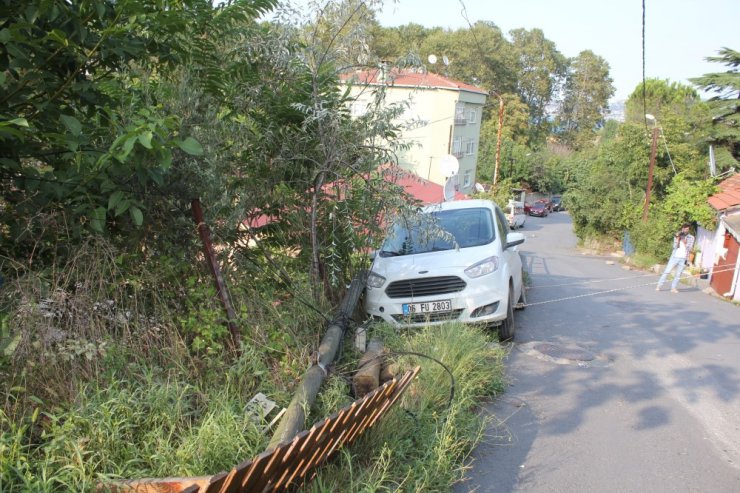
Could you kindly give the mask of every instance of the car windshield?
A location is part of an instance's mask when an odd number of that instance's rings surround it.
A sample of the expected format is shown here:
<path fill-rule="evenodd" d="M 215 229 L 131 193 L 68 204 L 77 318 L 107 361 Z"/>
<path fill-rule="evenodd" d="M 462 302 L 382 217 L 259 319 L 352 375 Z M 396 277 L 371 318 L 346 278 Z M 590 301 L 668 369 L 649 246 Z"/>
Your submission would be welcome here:
<path fill-rule="evenodd" d="M 413 218 L 403 218 L 395 222 L 379 253 L 382 256 L 393 256 L 406 255 L 478 246 L 490 243 L 495 239 L 492 217 L 490 211 L 485 208 L 471 208 L 440 211 L 429 213 L 423 213 Z"/>

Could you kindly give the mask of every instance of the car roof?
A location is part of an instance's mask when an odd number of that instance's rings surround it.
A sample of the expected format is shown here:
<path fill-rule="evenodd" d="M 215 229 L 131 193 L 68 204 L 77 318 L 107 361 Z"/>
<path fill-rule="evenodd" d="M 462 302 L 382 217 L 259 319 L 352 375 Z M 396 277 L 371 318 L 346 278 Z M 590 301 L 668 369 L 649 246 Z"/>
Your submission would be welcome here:
<path fill-rule="evenodd" d="M 459 200 L 443 202 L 436 204 L 431 204 L 422 208 L 426 212 L 433 212 L 443 210 L 451 210 L 477 208 L 487 208 L 493 210 L 497 205 L 492 200 L 478 199 L 470 199 L 466 200 Z"/>

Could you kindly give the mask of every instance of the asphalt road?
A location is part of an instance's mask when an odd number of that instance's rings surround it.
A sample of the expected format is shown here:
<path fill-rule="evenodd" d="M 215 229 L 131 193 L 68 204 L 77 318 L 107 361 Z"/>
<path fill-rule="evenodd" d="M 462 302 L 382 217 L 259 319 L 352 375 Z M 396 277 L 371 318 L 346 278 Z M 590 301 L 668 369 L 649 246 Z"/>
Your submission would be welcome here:
<path fill-rule="evenodd" d="M 702 292 L 697 286 L 683 285 L 680 293 L 656 292 L 657 275 L 625 269 L 611 258 L 579 253 L 568 213 L 556 213 L 544 218 L 529 217 L 523 230 L 528 240 L 520 249 L 532 281 L 526 310 L 516 312 L 518 328 L 507 362 L 509 389 L 485 409 L 492 420 L 483 443 L 475 450 L 467 481 L 456 485 L 454 492 L 740 492 L 740 308 Z"/>

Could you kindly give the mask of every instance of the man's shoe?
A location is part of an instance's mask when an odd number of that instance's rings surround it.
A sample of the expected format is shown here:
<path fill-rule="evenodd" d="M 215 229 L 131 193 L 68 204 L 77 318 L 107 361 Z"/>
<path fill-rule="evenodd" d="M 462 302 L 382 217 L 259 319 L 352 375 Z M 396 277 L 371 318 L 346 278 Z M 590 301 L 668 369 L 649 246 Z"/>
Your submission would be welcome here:
<path fill-rule="evenodd" d="M 654 289 L 657 291 L 660 291 L 661 287 L 660 289 L 660 286 L 658 286 Z"/>
<path fill-rule="evenodd" d="M 677 289 L 673 288 L 672 290 L 671 288 L 671 293 L 678 293 L 679 291 Z"/>

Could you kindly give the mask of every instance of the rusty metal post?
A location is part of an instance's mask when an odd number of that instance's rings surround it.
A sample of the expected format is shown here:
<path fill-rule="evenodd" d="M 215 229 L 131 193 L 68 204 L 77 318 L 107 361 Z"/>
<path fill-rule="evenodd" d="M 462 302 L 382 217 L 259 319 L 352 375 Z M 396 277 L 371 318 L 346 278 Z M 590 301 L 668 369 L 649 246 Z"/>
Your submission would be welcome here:
<path fill-rule="evenodd" d="M 218 264 L 213 246 L 211 241 L 208 227 L 205 223 L 201 206 L 199 199 L 192 199 L 191 208 L 195 222 L 197 226 L 200 237 L 203 243 L 203 251 L 210 270 L 215 282 L 218 296 L 225 309 L 227 317 L 227 325 L 230 332 L 233 348 L 238 350 L 241 337 L 238 328 L 235 323 L 236 315 L 230 300 L 223 277 Z"/>
<path fill-rule="evenodd" d="M 495 160 L 495 166 L 493 180 L 494 188 L 497 183 L 498 176 L 500 155 L 501 141 L 502 131 L 504 112 L 504 102 L 502 97 L 497 94 L 499 101 L 499 113 L 497 135 L 497 140 Z"/>
<path fill-rule="evenodd" d="M 647 187 L 642 219 L 643 223 L 647 222 L 650 202 L 652 185 L 657 148 L 658 127 L 656 125 L 653 129 L 651 149 L 651 154 L 649 163 L 649 167 Z"/>

